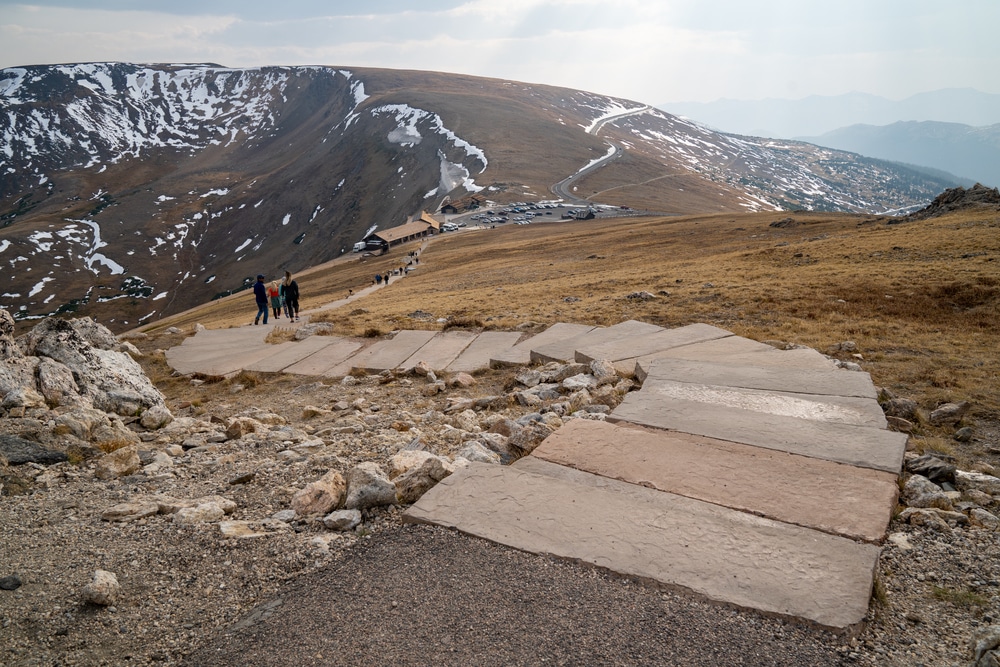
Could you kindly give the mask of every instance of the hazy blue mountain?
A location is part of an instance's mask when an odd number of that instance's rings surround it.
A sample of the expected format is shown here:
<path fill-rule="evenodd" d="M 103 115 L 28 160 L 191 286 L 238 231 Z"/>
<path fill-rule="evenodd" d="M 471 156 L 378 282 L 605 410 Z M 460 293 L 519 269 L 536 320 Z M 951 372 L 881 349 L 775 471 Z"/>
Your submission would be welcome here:
<path fill-rule="evenodd" d="M 994 187 L 1000 185 L 1000 124 L 978 127 L 958 123 L 905 121 L 883 126 L 865 125 L 861 124 L 837 129 L 818 136 L 797 138 L 821 146 L 854 152 L 872 157 L 934 168 Z"/>
<path fill-rule="evenodd" d="M 683 102 L 658 104 L 658 108 L 670 113 L 684 116 L 718 130 L 745 135 L 784 138 L 800 136 L 817 136 L 839 128 L 857 124 L 887 125 L 900 121 L 934 121 L 963 124 L 978 127 L 1000 123 L 1000 95 L 980 92 L 974 89 L 946 89 L 918 94 L 899 101 L 864 93 L 852 93 L 836 96 L 812 96 L 795 100 L 784 99 L 740 100 L 723 99 L 707 103 Z"/>

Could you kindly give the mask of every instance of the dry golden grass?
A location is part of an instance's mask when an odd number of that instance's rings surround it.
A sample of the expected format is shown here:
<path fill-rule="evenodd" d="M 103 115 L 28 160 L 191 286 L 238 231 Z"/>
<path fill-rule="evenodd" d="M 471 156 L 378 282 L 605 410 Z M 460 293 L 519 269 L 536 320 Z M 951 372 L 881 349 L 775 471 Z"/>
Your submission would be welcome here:
<path fill-rule="evenodd" d="M 756 340 L 777 339 L 826 351 L 841 341 L 854 340 L 874 381 L 929 408 L 949 400 L 971 400 L 977 419 L 1000 419 L 1000 274 L 1000 212 L 957 212 L 937 219 L 889 224 L 896 220 L 841 214 L 753 214 L 558 222 L 451 234 L 435 238 L 423 252 L 418 270 L 361 300 L 311 316 L 334 323 L 339 333 L 363 337 L 402 328 L 442 328 L 442 324 L 407 317 L 418 309 L 448 320 L 448 325 L 511 329 L 530 322 L 546 325 L 562 321 L 609 325 L 630 318 L 670 327 L 704 321 Z M 410 243 L 382 257 L 342 259 L 298 276 L 305 310 L 327 304 L 371 283 L 373 273 L 395 267 L 415 245 Z M 254 312 L 251 294 L 244 294 L 156 324 L 227 326 L 247 323 Z M 658 298 L 646 301 L 626 298 L 635 291 L 648 291 Z M 795 221 L 786 227 L 770 227 L 770 223 L 790 216 Z M 928 439 L 943 435 L 927 429 Z"/>

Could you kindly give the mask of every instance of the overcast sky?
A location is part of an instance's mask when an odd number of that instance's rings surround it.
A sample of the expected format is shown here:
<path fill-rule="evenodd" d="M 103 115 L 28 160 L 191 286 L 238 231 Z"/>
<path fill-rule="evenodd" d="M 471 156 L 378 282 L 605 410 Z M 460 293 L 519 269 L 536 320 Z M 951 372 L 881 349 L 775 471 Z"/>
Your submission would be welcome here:
<path fill-rule="evenodd" d="M 312 64 L 445 71 L 565 86 L 651 103 L 732 99 L 794 98 L 860 91 L 895 99 L 942 88 L 969 87 L 1000 94 L 1000 0 L 567 0 L 296 0 L 257 2 L 253 0 L 43 0 L 26 4 L 0 1 L 0 66 L 98 61 L 157 62 L 211 62 L 232 67 Z"/>

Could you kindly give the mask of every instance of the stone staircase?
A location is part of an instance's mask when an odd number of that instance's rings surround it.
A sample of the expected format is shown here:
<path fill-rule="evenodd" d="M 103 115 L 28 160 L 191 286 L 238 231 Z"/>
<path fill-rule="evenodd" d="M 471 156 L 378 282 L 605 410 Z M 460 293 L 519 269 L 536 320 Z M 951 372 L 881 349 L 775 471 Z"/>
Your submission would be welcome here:
<path fill-rule="evenodd" d="M 358 369 L 370 372 L 410 368 L 422 361 L 443 372 L 553 361 L 608 360 L 643 383 L 609 414 L 607 421 L 571 420 L 513 466 L 471 465 L 439 483 L 405 513 L 404 520 L 447 526 L 520 549 L 575 560 L 664 586 L 686 590 L 710 600 L 787 617 L 839 631 L 854 631 L 864 622 L 879 552 L 895 502 L 906 436 L 888 431 L 869 375 L 838 369 L 831 360 L 811 349 L 780 350 L 703 323 L 669 330 L 633 320 L 607 327 L 560 323 L 531 338 L 510 332 L 406 331 L 376 342 L 314 336 L 301 342 L 268 346 L 245 331 L 202 332 L 167 352 L 168 361 L 177 371 L 228 374 L 241 369 L 337 377 Z"/>

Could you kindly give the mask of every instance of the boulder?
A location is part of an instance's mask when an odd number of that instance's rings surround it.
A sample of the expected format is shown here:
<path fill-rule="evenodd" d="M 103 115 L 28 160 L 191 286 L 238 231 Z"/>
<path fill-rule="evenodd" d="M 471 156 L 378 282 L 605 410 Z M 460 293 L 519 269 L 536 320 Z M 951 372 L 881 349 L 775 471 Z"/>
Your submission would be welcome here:
<path fill-rule="evenodd" d="M 129 417 L 155 405 L 164 405 L 164 397 L 146 377 L 138 363 L 127 354 L 117 351 L 118 341 L 106 327 L 86 318 L 77 320 L 65 320 L 47 317 L 17 341 L 25 356 L 45 357 L 60 363 L 71 371 L 82 396 L 87 397 L 96 409 Z"/>
<path fill-rule="evenodd" d="M 956 466 L 945 462 L 930 454 L 926 454 L 917 458 L 906 461 L 905 467 L 907 471 L 923 476 L 938 485 L 943 482 L 954 483 L 955 479 Z"/>
<path fill-rule="evenodd" d="M 501 464 L 501 456 L 497 453 L 488 448 L 480 442 L 476 441 L 469 441 L 456 453 L 456 457 L 460 457 L 473 462 L 478 462 L 494 464 Z"/>
<path fill-rule="evenodd" d="M 145 428 L 149 430 L 157 430 L 165 427 L 173 420 L 173 416 L 166 406 L 154 406 L 144 411 L 140 419 L 140 424 Z"/>
<path fill-rule="evenodd" d="M 80 393 L 72 372 L 67 366 L 48 358 L 40 358 L 36 376 L 37 389 L 50 407 L 88 405 L 90 402 L 83 398 Z"/>
<path fill-rule="evenodd" d="M 347 498 L 344 504 L 346 509 L 364 509 L 379 506 L 396 504 L 396 487 L 385 475 L 379 466 L 373 462 L 363 462 L 350 470 L 347 475 Z"/>
<path fill-rule="evenodd" d="M 451 473 L 445 466 L 440 458 L 433 456 L 424 459 L 419 465 L 409 469 L 394 479 L 395 491 L 395 498 L 400 503 L 411 503 L 416 501 L 427 491 Z"/>
<path fill-rule="evenodd" d="M 97 478 L 105 480 L 117 478 L 137 472 L 141 467 L 141 462 L 135 446 L 127 446 L 107 454 L 97 460 L 94 473 Z"/>
<path fill-rule="evenodd" d="M 264 430 L 262 424 L 258 421 L 249 417 L 236 417 L 230 420 L 226 428 L 226 436 L 230 439 L 238 439 L 248 434 L 257 432 L 259 430 Z"/>
<path fill-rule="evenodd" d="M 969 514 L 970 518 L 974 524 L 986 529 L 993 531 L 1000 529 L 1000 518 L 984 509 L 977 507 L 969 509 Z"/>
<path fill-rule="evenodd" d="M 618 379 L 618 375 L 613 363 L 605 359 L 595 360 L 590 363 L 590 373 L 597 381 L 598 385 L 614 384 Z"/>
<path fill-rule="evenodd" d="M 86 585 L 82 592 L 82 596 L 85 602 L 102 606 L 106 606 L 113 605 L 117 600 L 122 590 L 115 574 L 105 570 L 96 570 L 93 574 L 91 582 Z"/>
<path fill-rule="evenodd" d="M 532 451 L 547 437 L 555 430 L 552 427 L 542 422 L 533 421 L 525 425 L 517 425 L 517 428 L 513 429 L 507 443 L 507 445 L 521 455 L 527 455 Z"/>
<path fill-rule="evenodd" d="M 0 456 L 11 465 L 19 465 L 29 463 L 48 465 L 67 461 L 67 455 L 60 451 L 48 449 L 34 442 L 16 436 L 0 434 Z"/>
<path fill-rule="evenodd" d="M 951 501 L 941 488 L 922 475 L 914 474 L 906 481 L 901 494 L 901 498 L 909 507 L 918 508 L 937 508 L 950 511 L 953 507 Z"/>
<path fill-rule="evenodd" d="M 910 399 L 904 398 L 891 398 L 882 405 L 884 413 L 888 416 L 903 419 L 911 423 L 917 421 L 919 412 L 918 406 L 916 402 Z"/>
<path fill-rule="evenodd" d="M 349 509 L 345 510 L 339 510 L 331 513 L 322 519 L 325 527 L 331 530 L 342 531 L 347 531 L 352 530 L 361 523 L 362 515 L 360 511 L 356 509 Z"/>
<path fill-rule="evenodd" d="M 960 421 L 969 408 L 971 403 L 965 401 L 957 403 L 947 403 L 940 406 L 931 412 L 929 416 L 929 420 L 932 425 L 954 424 Z"/>
<path fill-rule="evenodd" d="M 975 489 L 979 490 L 991 495 L 1000 495 L 1000 478 L 987 474 L 976 472 L 956 471 L 955 476 L 955 487 L 960 491 Z"/>
<path fill-rule="evenodd" d="M 469 374 L 464 372 L 459 372 L 447 379 L 447 386 L 455 388 L 467 388 L 473 386 L 476 382 L 475 378 Z"/>
<path fill-rule="evenodd" d="M 180 525 L 192 525 L 206 523 L 210 523 L 221 520 L 225 515 L 225 511 L 217 504 L 213 502 L 208 502 L 192 507 L 184 507 L 178 510 L 173 516 L 173 523 Z"/>
<path fill-rule="evenodd" d="M 345 479 L 339 472 L 331 470 L 318 480 L 308 484 L 293 496 L 291 505 L 298 516 L 326 514 L 342 505 L 347 487 Z"/>

